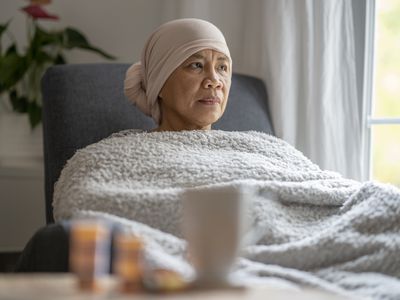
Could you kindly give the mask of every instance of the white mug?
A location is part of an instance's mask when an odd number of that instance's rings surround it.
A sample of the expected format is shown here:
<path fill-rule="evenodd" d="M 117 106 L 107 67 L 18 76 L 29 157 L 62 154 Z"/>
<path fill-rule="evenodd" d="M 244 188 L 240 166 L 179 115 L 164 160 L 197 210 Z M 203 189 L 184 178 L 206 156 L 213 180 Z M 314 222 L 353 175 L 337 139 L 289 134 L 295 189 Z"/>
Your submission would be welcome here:
<path fill-rule="evenodd" d="M 195 284 L 202 286 L 216 286 L 228 284 L 228 277 L 229 273 L 242 244 L 242 239 L 248 226 L 249 202 L 251 198 L 251 193 L 239 186 L 225 186 L 223 187 L 218 187 L 196 188 L 185 191 L 182 198 L 183 210 L 182 232 L 188 243 L 188 250 L 189 258 L 196 272 Z"/>

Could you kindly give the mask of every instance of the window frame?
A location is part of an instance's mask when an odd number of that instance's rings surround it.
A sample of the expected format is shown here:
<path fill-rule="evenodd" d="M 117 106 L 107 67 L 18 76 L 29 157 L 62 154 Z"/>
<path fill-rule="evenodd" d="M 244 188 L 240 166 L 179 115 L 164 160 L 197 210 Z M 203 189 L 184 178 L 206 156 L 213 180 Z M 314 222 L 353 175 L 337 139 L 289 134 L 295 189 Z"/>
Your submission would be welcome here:
<path fill-rule="evenodd" d="M 363 147 L 363 151 L 362 160 L 364 168 L 362 172 L 363 180 L 372 180 L 372 130 L 373 126 L 386 125 L 393 124 L 400 125 L 400 117 L 374 117 L 373 114 L 374 109 L 375 73 L 375 68 L 376 62 L 375 58 L 376 36 L 376 28 L 377 30 L 376 22 L 377 18 L 376 5 L 376 0 L 366 0 L 365 36 L 364 71 L 363 100 L 364 105 L 363 110 L 363 116 L 365 116 L 363 140 L 362 139 Z"/>

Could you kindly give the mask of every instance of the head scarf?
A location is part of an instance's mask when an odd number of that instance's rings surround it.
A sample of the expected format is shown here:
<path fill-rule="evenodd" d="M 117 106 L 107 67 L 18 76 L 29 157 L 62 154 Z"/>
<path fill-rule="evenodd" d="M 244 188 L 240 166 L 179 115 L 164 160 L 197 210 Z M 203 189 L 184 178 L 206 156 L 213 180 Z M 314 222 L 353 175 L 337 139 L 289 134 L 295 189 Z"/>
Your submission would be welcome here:
<path fill-rule="evenodd" d="M 158 96 L 165 82 L 174 70 L 181 65 L 184 61 L 197 52 L 206 49 L 213 49 L 226 55 L 231 62 L 230 53 L 224 37 L 220 30 L 215 25 L 203 20 L 190 18 L 170 21 L 162 25 L 152 33 L 148 39 L 142 52 L 141 60 L 133 65 L 127 70 L 124 85 L 124 90 L 125 94 L 140 110 L 154 119 L 157 124 L 160 124 L 160 109 L 158 100 Z"/>

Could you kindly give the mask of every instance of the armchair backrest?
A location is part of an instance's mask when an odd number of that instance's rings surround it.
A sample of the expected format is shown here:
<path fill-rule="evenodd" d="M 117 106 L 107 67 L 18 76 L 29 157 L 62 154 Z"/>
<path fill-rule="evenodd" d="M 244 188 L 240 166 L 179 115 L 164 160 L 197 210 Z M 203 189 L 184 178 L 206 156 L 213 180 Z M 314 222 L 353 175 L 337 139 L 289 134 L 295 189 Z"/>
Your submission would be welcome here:
<path fill-rule="evenodd" d="M 68 160 L 79 149 L 96 142 L 118 131 L 131 128 L 144 129 L 153 129 L 155 125 L 151 118 L 147 117 L 126 99 L 123 92 L 123 83 L 128 64 L 113 64 L 76 64 L 55 66 L 48 69 L 42 79 L 43 107 L 43 131 L 45 174 L 46 217 L 47 223 L 54 223 L 52 205 L 53 189 L 62 169 Z M 212 127 L 215 129 L 243 131 L 247 130 L 255 130 L 273 134 L 272 126 L 270 121 L 265 87 L 262 81 L 256 78 L 244 75 L 234 74 L 232 80 L 232 85 L 226 111 L 222 118 Z"/>

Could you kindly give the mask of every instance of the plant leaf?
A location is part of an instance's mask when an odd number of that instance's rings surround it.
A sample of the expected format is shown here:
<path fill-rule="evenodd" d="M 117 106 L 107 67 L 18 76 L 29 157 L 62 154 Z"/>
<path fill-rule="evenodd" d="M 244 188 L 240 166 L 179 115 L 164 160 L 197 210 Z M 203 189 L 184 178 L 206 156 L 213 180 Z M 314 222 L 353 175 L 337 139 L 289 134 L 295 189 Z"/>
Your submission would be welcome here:
<path fill-rule="evenodd" d="M 98 48 L 91 45 L 83 34 L 74 28 L 68 27 L 64 30 L 65 38 L 64 46 L 68 49 L 77 48 L 79 48 L 87 50 L 98 53 L 99 54 L 108 59 L 115 59 L 115 57 L 109 54 Z"/>
<path fill-rule="evenodd" d="M 5 55 L 11 54 L 13 53 L 17 53 L 17 48 L 15 44 L 11 44 L 13 45 L 10 45 L 8 49 L 6 51 Z"/>
<path fill-rule="evenodd" d="M 35 27 L 35 31 L 34 36 L 31 42 L 30 46 L 35 49 L 39 48 L 39 47 L 53 44 L 54 45 L 62 45 L 63 33 L 62 31 L 52 32 L 47 31 L 37 25 Z"/>
<path fill-rule="evenodd" d="M 66 64 L 66 60 L 62 54 L 58 54 L 54 60 L 54 63 L 57 64 Z"/>
<path fill-rule="evenodd" d="M 7 89 L 15 85 L 24 75 L 29 68 L 29 64 L 26 58 L 17 54 L 15 47 L 10 47 L 7 51 L 6 55 L 0 59 L 0 83 L 3 87 L 3 88 Z"/>
<path fill-rule="evenodd" d="M 28 108 L 28 112 L 30 124 L 32 129 L 36 127 L 39 123 L 40 124 L 42 117 L 42 108 L 35 102 L 30 102 Z"/>
<path fill-rule="evenodd" d="M 32 58 L 31 56 L 31 62 L 35 62 L 38 65 L 42 65 L 46 63 L 47 62 L 54 62 L 55 58 L 51 56 L 46 52 L 41 49 L 39 51 L 38 50 Z"/>
<path fill-rule="evenodd" d="M 38 26 L 36 26 L 34 35 L 29 45 L 27 52 L 27 59 L 29 64 L 34 62 L 39 65 L 42 65 L 47 62 L 54 62 L 56 58 L 50 55 L 45 49 L 46 46 L 54 45 L 58 45 L 62 46 L 62 32 L 56 32 L 52 33 L 44 30 Z"/>
<path fill-rule="evenodd" d="M 22 96 L 18 96 L 18 95 L 15 89 L 14 89 L 10 91 L 9 96 L 12 106 L 13 110 L 20 113 L 27 113 L 28 115 L 30 124 L 32 129 L 36 127 L 41 122 L 42 116 L 42 108 L 35 102 L 37 101 L 31 101 L 26 97 Z"/>
<path fill-rule="evenodd" d="M 108 59 L 113 60 L 115 59 L 115 57 L 111 55 L 96 47 L 90 46 L 81 46 L 83 47 L 79 47 L 79 48 L 94 52 Z"/>
<path fill-rule="evenodd" d="M 14 89 L 9 92 L 9 96 L 12 107 L 14 111 L 21 113 L 26 113 L 28 112 L 29 102 L 27 98 L 25 97 L 19 97 L 15 89 Z"/>
<path fill-rule="evenodd" d="M 5 31 L 6 31 L 11 20 L 9 20 L 9 21 L 3 24 L 0 24 L 0 39 L 2 35 Z"/>
<path fill-rule="evenodd" d="M 35 102 L 31 102 L 28 104 L 30 104 L 28 108 L 29 122 L 31 124 L 31 128 L 35 128 L 39 124 L 42 119 L 42 108 Z"/>
<path fill-rule="evenodd" d="M 64 44 L 66 48 L 72 48 L 85 46 L 89 46 L 89 43 L 84 35 L 74 28 L 68 27 L 64 30 L 65 37 L 66 39 Z"/>

